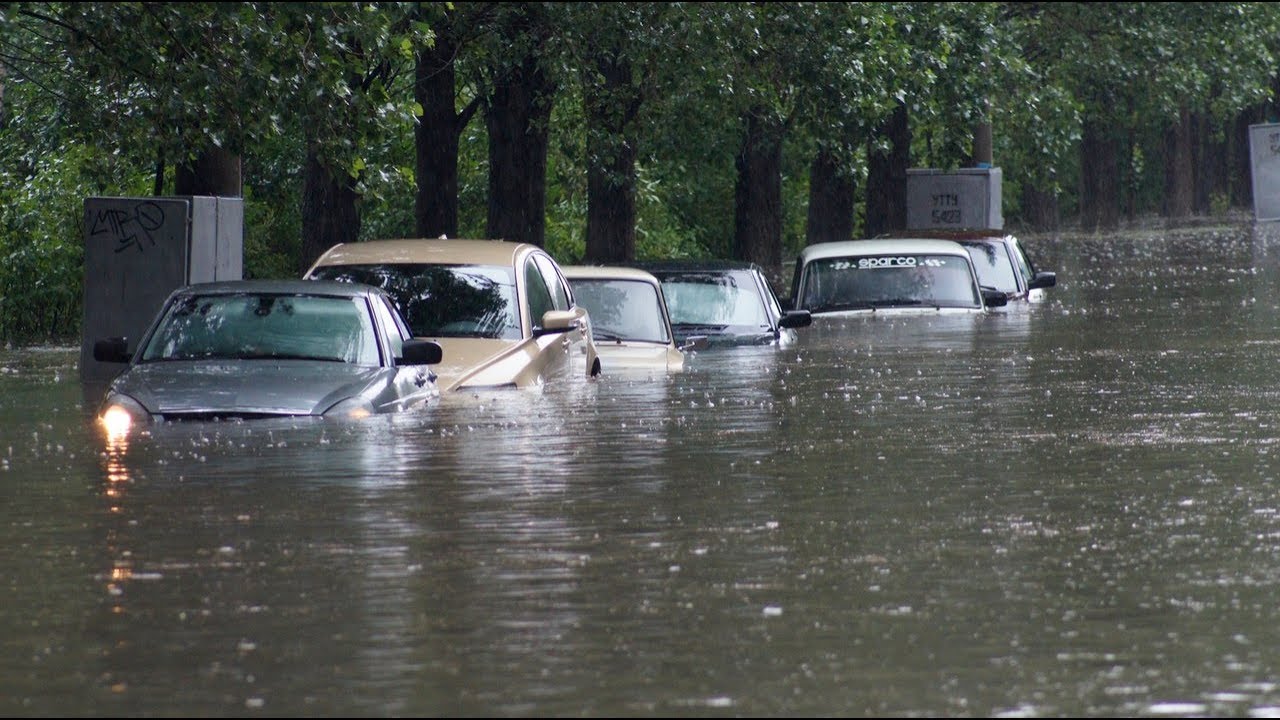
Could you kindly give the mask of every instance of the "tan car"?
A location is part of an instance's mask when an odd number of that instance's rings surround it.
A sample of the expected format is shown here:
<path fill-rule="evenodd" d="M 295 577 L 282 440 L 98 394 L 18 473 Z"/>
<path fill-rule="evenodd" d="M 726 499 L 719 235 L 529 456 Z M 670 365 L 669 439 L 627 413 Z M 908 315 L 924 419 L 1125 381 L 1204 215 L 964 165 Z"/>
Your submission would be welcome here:
<path fill-rule="evenodd" d="M 444 361 L 434 366 L 440 391 L 504 387 L 530 388 L 575 377 L 594 378 L 602 367 L 591 334 L 591 322 L 587 311 L 578 305 L 560 267 L 544 250 L 532 244 L 493 240 L 429 239 L 398 239 L 339 244 L 326 251 L 305 274 L 305 278 L 358 282 L 382 288 L 392 297 L 415 336 L 435 340 L 443 349 Z"/>
<path fill-rule="evenodd" d="M 601 266 L 564 266 L 563 270 L 580 304 L 588 310 L 592 320 L 593 337 L 604 364 L 611 372 L 635 369 L 677 372 L 683 370 L 684 354 L 675 344 L 667 308 L 660 283 L 652 273 L 633 268 Z"/>

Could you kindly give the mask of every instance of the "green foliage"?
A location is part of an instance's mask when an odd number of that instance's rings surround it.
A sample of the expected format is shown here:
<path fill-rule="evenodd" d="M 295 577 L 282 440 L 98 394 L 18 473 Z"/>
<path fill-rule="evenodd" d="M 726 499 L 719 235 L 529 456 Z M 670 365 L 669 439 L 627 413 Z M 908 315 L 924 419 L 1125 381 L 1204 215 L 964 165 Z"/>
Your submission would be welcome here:
<path fill-rule="evenodd" d="M 1079 147 L 1083 122 L 1098 122 L 1123 145 L 1120 185 L 1133 212 L 1158 210 L 1163 199 L 1165 131 L 1185 107 L 1220 135 L 1244 112 L 1270 104 L 1280 45 L 1280 6 L 1269 3 L 657 3 L 282 3 L 0 2 L 0 336 L 10 341 L 75 336 L 79 318 L 83 199 L 93 195 L 150 195 L 157 161 L 169 169 L 211 146 L 228 147 L 243 157 L 247 277 L 292 277 L 302 251 L 301 172 L 311 152 L 337 177 L 351 177 L 360 195 L 361 238 L 409 236 L 414 229 L 414 125 L 421 113 L 412 96 L 413 55 L 446 27 L 457 42 L 458 108 L 488 97 L 514 59 L 532 53 L 559 88 L 553 108 L 546 190 L 546 246 L 563 262 L 579 262 L 585 250 L 586 168 L 628 143 L 637 150 L 637 257 L 727 257 L 733 242 L 735 169 L 746 111 L 767 113 L 784 127 L 783 257 L 804 244 L 809 163 L 819 147 L 836 154 L 864 188 L 867 148 L 880 142 L 875 130 L 899 102 L 910 108 L 913 166 L 954 167 L 967 163 L 976 122 L 992 122 L 996 162 L 1004 171 L 1005 218 L 1017 223 L 1023 189 L 1051 194 L 1070 213 L 1081 178 Z M 489 208 L 488 134 L 478 114 L 459 137 L 459 236 L 483 237 Z M 603 80 L 605 68 L 627 68 L 630 81 L 611 85 Z M 1229 195 L 1213 187 L 1213 209 L 1222 210 Z M 15 301 L 13 288 L 38 295 Z"/>
<path fill-rule="evenodd" d="M 84 242 L 83 229 L 85 198 L 101 195 L 130 196 L 146 195 L 149 178 L 133 171 L 108 154 L 86 145 L 69 144 L 37 160 L 29 175 L 0 170 L 0 336 L 7 342 L 65 341 L 77 337 L 81 320 Z M 0 131 L 0 147 L 10 148 L 11 129 Z M 13 167 L 7 161 L 1 167 Z"/>

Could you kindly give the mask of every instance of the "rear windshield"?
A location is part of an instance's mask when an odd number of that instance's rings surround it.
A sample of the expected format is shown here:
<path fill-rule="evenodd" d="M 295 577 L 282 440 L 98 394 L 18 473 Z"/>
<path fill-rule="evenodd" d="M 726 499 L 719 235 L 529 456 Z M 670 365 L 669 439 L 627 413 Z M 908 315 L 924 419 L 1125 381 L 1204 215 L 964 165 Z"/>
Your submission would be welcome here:
<path fill-rule="evenodd" d="M 309 275 L 313 279 L 334 280 L 362 283 L 381 288 L 390 295 L 415 337 L 462 337 L 504 339 L 520 339 L 522 335 L 517 307 L 514 275 L 511 268 L 499 266 L 418 264 L 405 263 L 327 266 L 318 267 Z"/>
<path fill-rule="evenodd" d="M 811 261 L 804 270 L 800 295 L 800 307 L 816 312 L 869 308 L 923 306 L 942 307 L 980 307 L 982 303 L 969 261 L 963 257 L 947 255 L 897 255 L 885 256 L 830 258 Z"/>

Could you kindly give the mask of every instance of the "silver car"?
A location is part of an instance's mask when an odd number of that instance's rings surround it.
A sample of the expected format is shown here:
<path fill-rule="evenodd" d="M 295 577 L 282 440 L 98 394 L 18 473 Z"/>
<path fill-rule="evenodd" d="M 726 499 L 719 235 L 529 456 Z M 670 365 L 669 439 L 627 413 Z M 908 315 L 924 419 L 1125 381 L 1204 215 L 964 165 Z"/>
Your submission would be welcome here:
<path fill-rule="evenodd" d="M 417 407 L 439 396 L 430 366 L 441 361 L 441 346 L 431 341 L 413 338 L 388 296 L 374 287 L 348 283 L 294 280 L 262 281 L 241 280 L 190 285 L 172 292 L 136 349 L 130 352 L 125 338 L 101 339 L 94 344 L 95 360 L 128 364 L 128 368 L 109 385 L 98 415 L 112 434 L 128 431 L 128 427 L 157 420 L 315 416 L 360 417 Z"/>

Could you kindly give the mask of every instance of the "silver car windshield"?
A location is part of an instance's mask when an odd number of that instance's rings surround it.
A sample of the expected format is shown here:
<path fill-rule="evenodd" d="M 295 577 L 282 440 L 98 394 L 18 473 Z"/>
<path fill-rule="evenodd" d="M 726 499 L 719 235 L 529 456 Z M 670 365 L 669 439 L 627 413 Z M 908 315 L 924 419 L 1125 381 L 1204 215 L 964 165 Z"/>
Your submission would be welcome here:
<path fill-rule="evenodd" d="M 577 304 L 587 309 L 592 322 L 593 336 L 598 340 L 633 340 L 666 343 L 670 340 L 657 288 L 650 283 L 634 280 L 576 279 L 571 281 Z"/>
<path fill-rule="evenodd" d="M 662 288 L 673 324 L 683 325 L 740 326 L 768 327 L 770 323 L 763 300 L 752 276 L 745 273 L 682 273 L 661 276 Z"/>
<path fill-rule="evenodd" d="M 290 359 L 313 360 L 379 366 L 380 356 L 371 316 L 364 300 L 358 298 L 254 293 L 241 294 L 181 295 L 170 304 L 142 354 L 142 362 L 208 359 L 229 360 Z"/>
<path fill-rule="evenodd" d="M 464 337 L 502 339 L 521 339 L 522 333 L 517 309 L 514 273 L 510 267 L 497 266 L 396 263 L 392 264 L 318 266 L 311 274 L 310 278 L 362 283 L 381 288 L 390 295 L 415 337 Z"/>
<path fill-rule="evenodd" d="M 944 307 L 981 307 L 982 301 L 973 278 L 970 262 L 965 257 L 944 255 L 903 255 L 891 256 L 828 258 L 811 261 L 805 268 L 801 296 L 802 307 L 817 312 L 870 308 L 921 306 Z"/>

